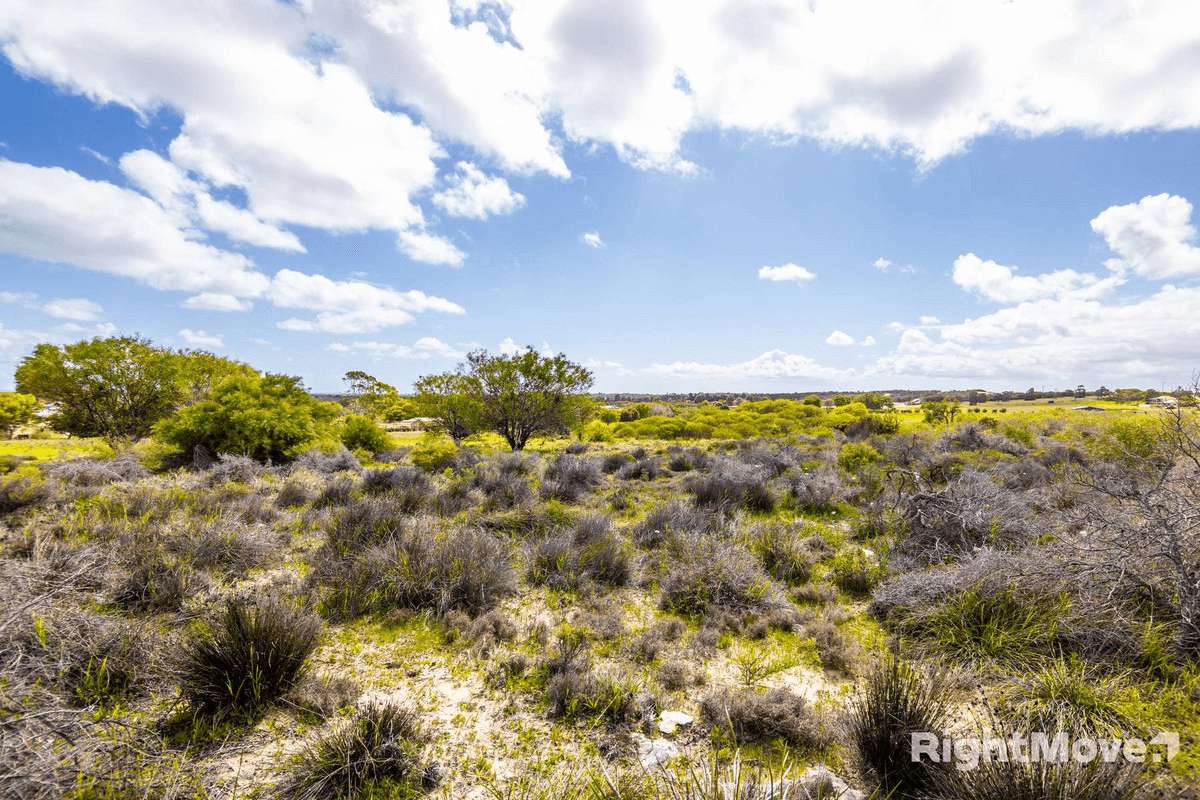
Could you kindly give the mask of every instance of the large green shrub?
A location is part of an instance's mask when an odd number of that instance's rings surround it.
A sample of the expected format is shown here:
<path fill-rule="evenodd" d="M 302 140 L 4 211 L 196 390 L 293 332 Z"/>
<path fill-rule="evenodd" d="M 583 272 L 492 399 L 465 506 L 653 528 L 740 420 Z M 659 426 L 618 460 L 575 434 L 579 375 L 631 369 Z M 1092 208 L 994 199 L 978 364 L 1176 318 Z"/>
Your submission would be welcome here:
<path fill-rule="evenodd" d="M 244 454 L 260 461 L 288 461 L 302 451 L 334 436 L 333 422 L 337 413 L 337 405 L 319 402 L 304 391 L 297 378 L 278 375 L 235 375 L 227 378 L 214 388 L 210 399 L 187 407 L 159 423 L 154 432 L 163 440 L 189 454 L 199 445 L 214 453 Z"/>
<path fill-rule="evenodd" d="M 387 432 L 374 422 L 370 417 L 362 415 L 351 415 L 344 420 L 341 433 L 341 440 L 345 447 L 351 451 L 364 450 L 373 454 L 383 452 L 393 448 L 394 444 Z"/>

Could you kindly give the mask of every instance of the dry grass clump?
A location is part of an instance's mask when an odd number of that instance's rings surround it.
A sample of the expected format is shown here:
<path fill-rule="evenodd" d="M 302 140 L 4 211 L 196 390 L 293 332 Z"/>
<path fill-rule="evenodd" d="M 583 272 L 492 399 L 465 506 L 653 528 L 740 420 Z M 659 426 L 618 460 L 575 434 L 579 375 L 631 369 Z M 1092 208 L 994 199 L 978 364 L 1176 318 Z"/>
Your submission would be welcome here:
<path fill-rule="evenodd" d="M 618 724 L 635 720 L 641 714 L 636 700 L 638 687 L 635 681 L 628 678 L 595 673 L 592 668 L 587 653 L 587 642 L 581 631 L 569 631 L 559 638 L 552 652 L 542 663 L 541 668 L 548 676 L 545 694 L 547 716 L 570 721 L 585 717 L 600 718 Z"/>
<path fill-rule="evenodd" d="M 616 478 L 622 480 L 636 480 L 649 481 L 662 477 L 665 473 L 658 458 L 654 457 L 642 457 L 620 467 L 615 474 Z"/>
<path fill-rule="evenodd" d="M 752 548 L 758 556 L 765 570 L 772 578 L 785 584 L 798 585 L 806 583 L 811 577 L 813 568 L 820 557 L 809 549 L 807 541 L 796 528 L 776 525 L 770 525 L 760 528 L 752 541 Z"/>
<path fill-rule="evenodd" d="M 351 677 L 343 673 L 324 673 L 314 674 L 306 671 L 285 698 L 285 704 L 325 719 L 330 719 L 344 709 L 352 706 L 362 693 L 362 686 Z"/>
<path fill-rule="evenodd" d="M 613 474 L 630 464 L 635 460 L 630 454 L 622 452 L 613 452 L 602 457 L 600 463 L 600 470 L 606 474 Z"/>
<path fill-rule="evenodd" d="M 442 777 L 437 762 L 423 763 L 431 737 L 420 726 L 417 713 L 408 707 L 389 702 L 369 704 L 310 745 L 299 755 L 297 766 L 278 791 L 278 797 L 296 800 L 330 800 L 371 796 L 412 797 L 436 787 Z"/>
<path fill-rule="evenodd" d="M 52 488 L 42 479 L 34 476 L 7 476 L 0 480 L 0 516 L 11 514 L 24 508 L 32 508 L 44 504 L 52 495 Z"/>
<path fill-rule="evenodd" d="M 837 738 L 832 721 L 817 712 L 804 697 L 784 688 L 775 688 L 760 692 L 752 689 L 734 689 L 726 687 L 706 694 L 700 701 L 701 719 L 740 745 L 749 744 L 765 745 L 781 741 L 790 746 L 810 751 L 821 751 L 833 744 Z"/>
<path fill-rule="evenodd" d="M 529 572 L 531 582 L 558 588 L 579 589 L 584 582 L 592 582 L 614 587 L 626 586 L 631 578 L 632 566 L 630 548 L 618 534 L 612 530 L 610 518 L 603 516 L 591 516 L 579 520 L 571 529 L 559 531 L 552 534 L 536 545 L 532 554 Z"/>
<path fill-rule="evenodd" d="M 43 465 L 42 469 L 47 476 L 55 478 L 70 486 L 99 486 L 119 482 L 133 482 L 150 477 L 150 473 L 133 454 L 125 453 L 110 459 L 99 459 L 92 457 L 83 457 L 62 461 L 51 462 Z"/>
<path fill-rule="evenodd" d="M 303 469 L 316 474 L 331 475 L 340 472 L 346 471 L 358 473 L 362 470 L 362 466 L 356 457 L 348 450 L 343 448 L 333 454 L 327 454 L 315 449 L 310 449 L 299 454 L 290 466 L 293 471 Z"/>
<path fill-rule="evenodd" d="M 686 628 L 682 621 L 673 617 L 656 620 L 642 632 L 633 638 L 629 644 L 629 650 L 635 659 L 644 663 L 650 663 L 656 660 L 670 645 L 679 641 Z"/>
<path fill-rule="evenodd" d="M 193 635 L 186 640 L 177 659 L 181 695 L 199 713 L 209 715 L 254 714 L 290 691 L 301 676 L 309 656 L 317 645 L 321 630 L 320 620 L 308 610 L 272 600 L 264 600 L 254 604 L 230 601 L 220 616 L 211 622 L 207 630 Z"/>
<path fill-rule="evenodd" d="M 365 471 L 360 488 L 365 496 L 386 495 L 393 513 L 406 514 L 414 514 L 423 508 L 432 498 L 433 485 L 424 470 L 413 467 L 395 467 L 384 469 L 373 469 Z"/>
<path fill-rule="evenodd" d="M 490 609 L 517 587 L 509 549 L 487 531 L 473 527 L 461 527 L 439 532 L 425 521 L 406 525 L 382 516 L 377 526 L 344 531 L 329 531 L 328 540 L 314 556 L 308 585 L 319 588 L 321 610 L 328 618 L 341 620 L 394 608 L 427 609 L 441 615 L 455 608 L 474 615 Z"/>
<path fill-rule="evenodd" d="M 828 616 L 824 615 L 817 620 L 805 626 L 805 633 L 813 638 L 822 666 L 826 668 L 849 674 L 853 673 L 862 656 L 862 649 L 853 638 L 840 631 Z"/>
<path fill-rule="evenodd" d="M 311 505 L 315 509 L 322 509 L 348 505 L 354 501 L 354 492 L 357 486 L 357 481 L 353 478 L 344 476 L 327 483 L 317 496 Z"/>

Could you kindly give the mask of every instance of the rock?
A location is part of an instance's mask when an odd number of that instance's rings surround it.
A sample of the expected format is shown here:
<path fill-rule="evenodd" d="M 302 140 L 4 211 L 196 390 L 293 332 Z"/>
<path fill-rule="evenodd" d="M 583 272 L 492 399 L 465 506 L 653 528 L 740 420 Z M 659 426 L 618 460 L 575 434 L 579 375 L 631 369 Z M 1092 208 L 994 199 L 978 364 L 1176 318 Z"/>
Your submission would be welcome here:
<path fill-rule="evenodd" d="M 682 712 L 672 711 L 664 711 L 661 715 L 661 720 L 657 726 L 660 731 L 665 734 L 673 734 L 676 730 L 678 726 L 685 726 L 690 725 L 693 721 L 693 717 Z"/>
<path fill-rule="evenodd" d="M 679 756 L 680 752 L 673 743 L 665 739 L 657 739 L 651 740 L 638 733 L 634 733 L 631 737 L 638 749 L 638 757 L 641 764 L 646 769 L 665 764 Z"/>

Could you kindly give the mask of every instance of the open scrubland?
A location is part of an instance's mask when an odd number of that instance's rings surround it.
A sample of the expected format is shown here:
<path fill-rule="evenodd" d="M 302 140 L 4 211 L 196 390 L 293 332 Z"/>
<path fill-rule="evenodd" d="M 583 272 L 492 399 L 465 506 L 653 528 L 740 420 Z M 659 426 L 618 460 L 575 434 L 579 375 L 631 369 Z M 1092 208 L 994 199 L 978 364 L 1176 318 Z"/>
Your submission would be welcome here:
<path fill-rule="evenodd" d="M 1200 438 L 1194 412 L 1091 413 L 1050 410 L 965 413 L 949 424 L 931 424 L 916 414 L 879 415 L 776 401 L 604 423 L 510 453 L 495 435 L 401 441 L 377 454 L 311 450 L 280 466 L 228 454 L 172 468 L 151 446 L 112 451 L 97 443 L 37 440 L 6 445 L 0 496 L 0 797 L 278 797 L 721 798 L 837 796 L 834 782 L 810 777 L 822 765 L 865 796 L 956 798 L 1196 797 L 1200 779 Z M 1177 754 L 1151 745 L 1142 763 L 1098 758 L 1052 763 L 912 764 L 909 735 L 916 730 L 957 737 L 1063 730 L 1075 740 L 1180 736 Z M 682 712 L 694 720 L 664 734 L 662 712 Z"/>

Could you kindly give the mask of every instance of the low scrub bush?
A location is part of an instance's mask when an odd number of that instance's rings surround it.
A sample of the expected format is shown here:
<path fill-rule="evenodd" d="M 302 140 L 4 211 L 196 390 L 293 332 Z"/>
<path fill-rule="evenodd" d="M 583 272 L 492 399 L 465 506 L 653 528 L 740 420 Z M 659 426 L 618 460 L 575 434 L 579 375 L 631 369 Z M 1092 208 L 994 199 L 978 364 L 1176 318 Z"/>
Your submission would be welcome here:
<path fill-rule="evenodd" d="M 649 510 L 645 518 L 632 527 L 633 543 L 639 548 L 652 549 L 662 544 L 678 542 L 681 537 L 693 534 L 700 534 L 711 529 L 714 521 L 711 515 L 677 501 L 655 506 Z"/>
<path fill-rule="evenodd" d="M 630 463 L 626 464 L 616 471 L 615 477 L 622 480 L 639 480 L 648 481 L 662 477 L 665 473 L 661 466 L 659 459 L 655 457 L 642 457 Z"/>
<path fill-rule="evenodd" d="M 868 673 L 865 685 L 851 705 L 847 721 L 848 733 L 860 759 L 887 796 L 918 797 L 927 794 L 937 786 L 935 782 L 940 766 L 927 761 L 912 761 L 911 734 L 915 732 L 939 732 L 950 729 L 952 695 L 947 681 L 939 674 L 929 675 L 890 654 Z"/>
<path fill-rule="evenodd" d="M 433 440 L 420 443 L 409 452 L 409 456 L 413 464 L 421 469 L 431 473 L 440 473 L 456 467 L 458 463 L 458 448 L 453 442 Z"/>
<path fill-rule="evenodd" d="M 530 504 L 534 496 L 529 483 L 519 472 L 496 469 L 474 478 L 471 484 L 483 493 L 485 500 L 485 507 L 489 510 L 502 510 L 523 507 Z"/>
<path fill-rule="evenodd" d="M 98 486 L 118 482 L 135 481 L 150 477 L 151 473 L 140 462 L 134 455 L 126 453 L 110 459 L 99 459 L 92 457 L 84 457 L 61 461 L 49 462 L 42 467 L 46 474 L 60 480 L 65 484 L 75 486 Z"/>
<path fill-rule="evenodd" d="M 559 455 L 547 466 L 539 493 L 543 500 L 555 499 L 572 504 L 582 495 L 590 491 L 600 481 L 600 472 L 597 462 L 590 458 L 567 455 Z"/>
<path fill-rule="evenodd" d="M 779 582 L 794 585 L 805 584 L 810 578 L 817 558 L 805 545 L 798 532 L 793 528 L 770 525 L 760 530 L 753 541 L 753 547 L 768 575 Z"/>
<path fill-rule="evenodd" d="M 286 698 L 286 703 L 294 707 L 327 720 L 335 716 L 344 709 L 352 706 L 362 693 L 362 687 L 353 678 L 341 673 L 321 673 L 315 675 L 308 671 L 296 684 Z"/>
<path fill-rule="evenodd" d="M 408 467 L 394 467 L 390 468 L 367 470 L 363 476 L 361 488 L 364 495 L 388 495 L 392 507 L 400 513 L 412 514 L 422 508 L 432 497 L 433 487 L 426 473 L 420 469 Z"/>
<path fill-rule="evenodd" d="M 613 587 L 624 586 L 629 582 L 632 566 L 629 548 L 617 533 L 611 530 L 611 522 L 607 517 L 597 516 L 582 519 L 572 529 L 553 533 L 535 547 L 528 578 L 533 582 L 559 588 L 579 588 L 583 582 L 590 581 Z"/>
<path fill-rule="evenodd" d="M 296 469 L 306 469 L 314 473 L 328 475 L 344 471 L 359 472 L 363 467 L 350 450 L 344 448 L 332 453 L 325 453 L 318 449 L 311 449 L 304 451 L 298 455 L 292 466 Z"/>
<path fill-rule="evenodd" d="M 861 649 L 853 638 L 841 632 L 831 620 L 824 616 L 806 627 L 805 633 L 813 638 L 822 666 L 826 668 L 849 674 L 853 673 L 855 665 L 861 657 Z"/>
<path fill-rule="evenodd" d="M 182 648 L 178 665 L 181 694 L 198 713 L 218 715 L 229 713 L 254 714 L 287 693 L 302 675 L 307 659 L 317 646 L 321 629 L 320 620 L 308 610 L 270 600 L 252 604 L 230 600 L 223 614 L 210 625 L 208 630 L 188 637 Z"/>
<path fill-rule="evenodd" d="M 662 608 L 681 612 L 703 614 L 714 608 L 735 611 L 767 611 L 786 606 L 787 601 L 758 564 L 751 554 L 739 545 L 696 537 L 690 540 L 670 563 L 667 574 L 662 581 Z"/>
<path fill-rule="evenodd" d="M 1098 758 L 1086 764 L 1069 761 L 1065 763 L 1003 761 L 997 760 L 981 761 L 972 769 L 960 771 L 955 769 L 933 772 L 934 788 L 931 795 L 949 800 L 1127 800 L 1155 796 L 1147 793 L 1147 780 L 1140 765 L 1119 762 L 1107 763 Z"/>
<path fill-rule="evenodd" d="M 301 752 L 295 770 L 282 784 L 279 796 L 299 800 L 330 800 L 371 796 L 411 797 L 432 789 L 440 782 L 440 770 L 436 763 L 423 763 L 430 737 L 419 724 L 416 712 L 398 703 L 371 703 Z"/>
<path fill-rule="evenodd" d="M 1123 737 L 1125 732 L 1137 730 L 1136 714 L 1130 711 L 1136 707 L 1136 695 L 1123 687 L 1120 677 L 1107 677 L 1074 661 L 1056 658 L 1019 682 L 1002 688 L 998 694 L 997 706 L 1001 716 L 1023 730 L 1038 731 L 1066 731 L 1074 738 Z"/>
<path fill-rule="evenodd" d="M 751 689 L 735 690 L 729 688 L 708 693 L 700 701 L 701 717 L 704 722 L 729 736 L 739 745 L 751 744 L 766 745 L 781 741 L 789 746 L 811 751 L 822 751 L 836 741 L 836 735 L 831 722 L 815 711 L 804 697 L 784 688 L 774 688 L 761 693 Z"/>
<path fill-rule="evenodd" d="M 349 477 L 340 477 L 327 484 L 317 496 L 313 502 L 313 508 L 321 509 L 347 505 L 353 501 L 357 482 Z"/>
<path fill-rule="evenodd" d="M 831 565 L 832 579 L 836 586 L 849 594 L 860 597 L 869 596 L 875 587 L 886 577 L 887 569 L 886 565 L 878 555 L 863 548 L 854 546 L 843 549 L 834 559 Z"/>
<path fill-rule="evenodd" d="M 770 486 L 767 474 L 761 467 L 749 465 L 728 459 L 716 463 L 709 474 L 692 478 L 686 487 L 698 507 L 710 509 L 720 514 L 727 514 L 739 509 L 760 512 L 772 511 L 775 507 L 776 500 Z"/>
<path fill-rule="evenodd" d="M 812 470 L 793 475 L 787 480 L 788 494 L 793 505 L 798 509 L 806 512 L 820 514 L 836 508 L 838 504 L 852 497 L 852 491 L 844 483 L 844 479 L 836 470 L 826 467 L 820 467 Z"/>
<path fill-rule="evenodd" d="M 341 442 L 349 451 L 364 450 L 373 454 L 390 450 L 395 446 L 390 436 L 377 424 L 369 417 L 361 415 L 350 415 L 344 419 L 340 435 Z"/>
<path fill-rule="evenodd" d="M 618 724 L 633 721 L 639 717 L 639 709 L 636 701 L 637 683 L 629 679 L 600 674 L 589 669 L 569 669 L 556 673 L 550 680 L 546 688 L 547 716 L 571 721 L 581 718 L 599 718 Z"/>
<path fill-rule="evenodd" d="M 52 491 L 40 477 L 24 476 L 8 476 L 0 480 L 0 515 L 9 514 L 24 508 L 40 505 L 52 495 Z"/>
<path fill-rule="evenodd" d="M 604 456 L 600 463 L 600 467 L 601 471 L 607 474 L 613 474 L 617 472 L 621 469 L 633 463 L 634 459 L 627 453 L 616 452 Z"/>

